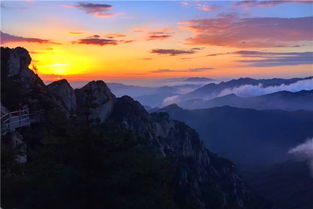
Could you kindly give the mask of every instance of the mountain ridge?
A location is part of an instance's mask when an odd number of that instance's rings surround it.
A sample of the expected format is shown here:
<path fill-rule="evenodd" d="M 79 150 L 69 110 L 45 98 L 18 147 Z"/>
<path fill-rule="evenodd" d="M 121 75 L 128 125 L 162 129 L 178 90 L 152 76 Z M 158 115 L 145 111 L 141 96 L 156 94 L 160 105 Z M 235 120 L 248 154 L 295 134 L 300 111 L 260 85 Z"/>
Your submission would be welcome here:
<path fill-rule="evenodd" d="M 234 94 L 247 97 L 250 97 L 267 94 L 280 91 L 287 89 L 288 85 L 292 85 L 298 82 L 306 82 L 306 84 L 301 84 L 306 87 L 303 89 L 298 89 L 300 84 L 297 85 L 290 87 L 290 91 L 296 92 L 302 90 L 313 90 L 313 85 L 305 81 L 313 80 L 313 76 L 309 77 L 299 78 L 283 79 L 274 78 L 272 79 L 255 79 L 246 77 L 246 78 L 233 79 L 228 81 L 223 81 L 219 83 L 210 83 L 203 86 L 199 88 L 184 94 L 176 94 L 174 98 L 174 96 L 164 99 L 163 104 L 168 105 L 172 102 L 177 103 L 182 106 L 188 108 L 192 108 L 191 106 L 202 102 L 202 100 L 208 100 L 234 93 Z"/>
<path fill-rule="evenodd" d="M 181 102 L 181 105 L 186 108 L 191 109 L 208 108 L 224 106 L 229 106 L 241 108 L 248 108 L 261 110 L 270 109 L 278 109 L 291 111 L 300 110 L 313 110 L 313 90 L 302 90 L 297 92 L 284 91 L 280 91 L 268 94 L 257 96 L 248 97 L 244 97 L 238 96 L 234 94 L 230 94 L 223 96 L 214 98 L 209 100 L 205 100 L 197 99 Z"/>
<path fill-rule="evenodd" d="M 73 123 L 78 125 L 81 123 L 90 128 L 94 125 L 106 123 L 112 123 L 124 130 L 128 130 L 140 135 L 149 139 L 149 143 L 154 151 L 172 162 L 176 171 L 174 187 L 177 192 L 176 196 L 178 199 L 177 204 L 182 208 L 196 208 L 207 209 L 212 208 L 231 209 L 236 208 L 240 209 L 261 208 L 266 208 L 262 202 L 251 192 L 236 172 L 236 168 L 234 164 L 229 161 L 219 157 L 208 151 L 203 145 L 195 131 L 183 123 L 172 120 L 165 114 L 160 113 L 156 114 L 149 114 L 141 104 L 129 97 L 116 98 L 107 86 L 103 81 L 91 81 L 83 87 L 75 90 L 75 96 L 70 99 L 76 98 L 76 110 L 74 115 L 70 113 L 67 107 L 67 96 L 72 94 L 67 92 L 66 89 L 72 91 L 68 86 L 66 81 L 57 81 L 49 85 L 50 87 L 45 86 L 38 76 L 36 78 L 40 84 L 39 89 L 44 91 L 44 95 L 39 94 L 35 91 L 31 92 L 32 96 L 39 99 L 35 100 L 30 99 L 28 94 L 21 92 L 21 96 L 10 106 L 10 110 L 23 99 L 24 104 L 30 105 L 30 110 L 32 111 L 40 109 L 44 111 L 43 117 L 45 122 L 38 127 L 55 130 L 53 137 L 66 137 L 69 130 L 65 128 Z M 21 130 L 22 134 L 31 141 L 36 140 L 39 147 L 46 146 L 42 141 L 41 134 L 52 133 L 50 131 L 35 135 L 30 133 L 31 129 L 25 132 Z M 7 83 L 13 82 L 12 79 L 19 84 L 22 80 L 24 85 L 31 84 L 27 83 L 27 79 L 13 78 L 9 76 L 2 79 L 8 79 Z M 6 93 L 10 94 L 15 93 L 16 88 L 5 88 Z M 6 63 L 6 69 L 10 72 L 13 63 Z M 89 147 L 88 136 L 90 135 L 87 129 L 86 135 L 88 140 L 83 140 Z M 21 70 L 26 71 L 32 71 L 25 65 Z M 99 133 L 99 129 L 94 130 L 90 129 L 90 132 Z M 45 105 L 47 101 L 51 101 L 48 109 Z M 16 49 L 6 49 L 11 53 Z M 0 59 L 7 59 L 3 55 Z M 60 88 L 51 88 L 56 86 Z M 25 143 L 30 146 L 26 140 Z M 54 95 L 58 95 L 57 99 Z"/>
<path fill-rule="evenodd" d="M 231 159 L 243 166 L 249 167 L 255 165 L 259 165 L 280 162 L 288 157 L 287 152 L 292 148 L 298 144 L 313 136 L 313 112 L 302 110 L 295 111 L 273 110 L 257 110 L 245 108 L 239 108 L 227 106 L 191 110 L 183 109 L 176 105 L 171 106 L 156 110 L 159 112 L 165 112 L 169 114 L 172 119 L 184 122 L 197 131 L 207 147 L 220 155 Z"/>

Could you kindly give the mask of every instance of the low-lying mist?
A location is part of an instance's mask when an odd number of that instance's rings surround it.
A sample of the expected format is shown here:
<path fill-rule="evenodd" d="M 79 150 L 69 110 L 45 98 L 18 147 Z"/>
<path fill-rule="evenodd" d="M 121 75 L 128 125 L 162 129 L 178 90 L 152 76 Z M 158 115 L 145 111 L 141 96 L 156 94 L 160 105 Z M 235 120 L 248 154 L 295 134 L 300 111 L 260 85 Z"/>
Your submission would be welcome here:
<path fill-rule="evenodd" d="M 233 94 L 238 95 L 236 96 L 247 97 L 258 96 L 277 92 L 282 91 L 297 92 L 303 90 L 312 90 L 313 88 L 313 79 L 308 79 L 306 80 L 302 80 L 288 85 L 284 84 L 277 86 L 271 86 L 265 87 L 261 84 L 257 85 L 243 85 L 235 88 L 223 90 L 217 97 Z"/>
<path fill-rule="evenodd" d="M 312 178 L 313 176 L 313 138 L 309 139 L 303 143 L 291 149 L 288 153 L 294 155 L 297 159 L 301 160 L 305 160 L 308 161 L 311 173 Z"/>
<path fill-rule="evenodd" d="M 313 90 L 313 80 L 311 77 L 310 79 L 302 80 L 289 84 L 285 84 L 273 86 L 268 86 L 264 87 L 262 84 L 256 85 L 243 85 L 233 88 L 227 88 L 222 90 L 218 93 L 209 93 L 206 95 L 201 95 L 201 97 L 197 98 L 193 98 L 193 100 L 197 100 L 197 102 L 206 101 L 219 97 L 225 96 L 230 94 L 234 94 L 241 97 L 251 97 L 264 95 L 282 91 L 297 92 L 304 90 Z M 168 97 L 163 100 L 162 105 L 163 106 L 165 106 L 176 103 L 177 104 L 183 103 L 185 101 L 191 99 L 187 97 L 184 96 L 186 95 L 174 95 Z"/>

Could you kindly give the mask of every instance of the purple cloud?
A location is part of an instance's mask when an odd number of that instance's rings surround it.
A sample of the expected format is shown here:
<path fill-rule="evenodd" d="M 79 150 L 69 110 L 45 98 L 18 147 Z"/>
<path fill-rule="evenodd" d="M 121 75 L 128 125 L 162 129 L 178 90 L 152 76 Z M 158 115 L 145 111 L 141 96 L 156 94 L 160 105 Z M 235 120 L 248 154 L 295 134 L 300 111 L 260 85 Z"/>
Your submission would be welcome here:
<path fill-rule="evenodd" d="M 77 41 L 71 42 L 74 44 L 78 44 L 95 45 L 101 46 L 108 45 L 116 45 L 120 42 L 118 40 L 112 39 L 102 38 L 98 35 L 96 35 L 82 39 L 80 39 Z"/>
<path fill-rule="evenodd" d="M 59 44 L 61 43 L 54 42 L 50 40 L 37 38 L 31 38 L 19 36 L 17 36 L 6 33 L 0 31 L 1 38 L 0 43 L 3 44 L 10 42 L 26 42 L 31 43 L 48 44 Z"/>
<path fill-rule="evenodd" d="M 171 34 L 167 32 L 160 31 L 156 31 L 154 32 L 150 32 L 148 35 L 147 40 L 162 40 L 167 39 L 171 37 Z"/>
<path fill-rule="evenodd" d="M 270 0 L 241 0 L 243 1 L 236 2 L 232 5 L 237 6 L 241 6 L 246 8 L 255 7 L 271 7 L 282 4 L 291 3 L 304 3 L 308 4 L 313 2 L 312 0 L 274 0 L 276 1 Z"/>
<path fill-rule="evenodd" d="M 313 41 L 313 30 L 312 32 L 313 17 L 287 18 L 240 18 L 232 16 L 225 16 L 225 17 L 206 19 L 200 19 L 187 21 L 179 23 L 189 30 L 191 30 L 194 34 L 194 36 L 186 40 L 188 44 L 197 45 L 208 45 L 223 46 L 245 48 L 259 48 L 288 47 L 293 46 L 299 42 L 308 41 Z"/>
<path fill-rule="evenodd" d="M 109 12 L 112 7 L 113 6 L 108 4 L 94 3 L 83 3 L 81 2 L 75 5 L 63 5 L 66 7 L 71 7 L 81 9 L 85 11 L 87 13 L 93 15 L 97 17 L 109 17 L 117 15 Z"/>
<path fill-rule="evenodd" d="M 240 50 L 242 51 L 238 51 L 222 53 L 210 54 L 206 56 L 216 56 L 227 55 L 231 54 L 234 55 L 238 55 L 243 58 L 252 58 L 250 59 L 238 60 L 238 62 L 247 63 L 251 66 L 258 67 L 280 66 L 296 65 L 300 65 L 313 64 L 313 52 L 274 52 L 262 51 L 258 51 Z"/>
<path fill-rule="evenodd" d="M 197 51 L 201 49 L 202 48 L 193 48 L 189 50 L 172 49 L 153 49 L 152 48 L 151 53 L 158 54 L 163 55 L 161 54 L 173 56 L 187 54 L 193 54 L 197 52 Z"/>
<path fill-rule="evenodd" d="M 282 53 L 268 52 L 253 52 L 255 53 L 246 52 L 242 51 L 240 54 L 244 57 L 262 58 L 260 59 L 242 60 L 238 61 L 244 63 L 249 63 L 249 66 L 260 67 L 283 66 L 298 65 L 313 65 L 313 52 L 286 52 Z"/>

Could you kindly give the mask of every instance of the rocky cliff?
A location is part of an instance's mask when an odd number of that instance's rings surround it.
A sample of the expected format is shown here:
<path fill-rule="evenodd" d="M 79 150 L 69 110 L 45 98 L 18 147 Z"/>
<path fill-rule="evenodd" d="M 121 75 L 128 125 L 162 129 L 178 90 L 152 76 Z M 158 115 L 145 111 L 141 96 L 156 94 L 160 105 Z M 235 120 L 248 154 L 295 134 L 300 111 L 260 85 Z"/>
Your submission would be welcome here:
<path fill-rule="evenodd" d="M 103 81 L 92 81 L 80 89 L 76 89 L 75 94 L 76 92 L 77 103 L 78 109 L 77 107 L 77 112 L 79 116 L 84 118 L 86 114 L 89 119 L 94 120 L 98 120 L 103 123 L 108 117 L 112 110 L 115 101 L 115 97 L 107 86 Z"/>
<path fill-rule="evenodd" d="M 1 49 L 6 53 L 1 53 L 6 79 L 14 77 L 14 80 L 10 79 L 5 82 L 11 86 L 16 80 L 20 86 L 27 87 L 27 93 L 23 92 L 23 98 L 34 106 L 38 103 L 48 102 L 51 107 L 58 108 L 62 107 L 68 111 L 74 111 L 80 120 L 97 121 L 100 123 L 111 123 L 124 129 L 130 130 L 147 138 L 152 152 L 163 158 L 169 160 L 175 169 L 175 181 L 173 187 L 175 191 L 175 197 L 180 208 L 223 209 L 253 209 L 262 208 L 257 199 L 255 199 L 253 194 L 249 191 L 236 171 L 234 164 L 227 160 L 220 158 L 207 150 L 203 145 L 195 131 L 183 123 L 176 121 L 170 119 L 168 115 L 163 113 L 149 114 L 141 104 L 126 96 L 117 99 L 103 81 L 93 81 L 81 88 L 75 90 L 75 94 L 66 80 L 51 83 L 48 87 L 28 68 L 30 58 L 26 50 L 21 48 L 14 49 Z M 7 100 L 18 91 L 16 88 L 7 88 L 4 105 L 9 104 Z M 48 108 L 43 105 L 37 105 L 44 109 Z M 41 94 L 33 90 L 37 89 Z"/>
<path fill-rule="evenodd" d="M 68 80 L 63 79 L 50 83 L 48 86 L 49 91 L 64 107 L 69 113 L 74 113 L 76 110 L 76 96 L 74 90 L 67 81 Z"/>
<path fill-rule="evenodd" d="M 151 114 L 147 113 L 142 105 L 126 95 L 124 97 L 118 98 L 114 106 L 113 111 L 108 120 L 118 124 L 123 127 L 134 131 L 143 135 L 148 136 L 156 151 L 161 155 L 172 160 L 177 167 L 176 180 L 177 192 L 180 196 L 181 203 L 181 207 L 191 208 L 195 206 L 205 209 L 214 208 L 227 208 L 231 209 L 238 208 L 259 208 L 259 206 L 253 204 L 257 202 L 244 184 L 241 178 L 236 172 L 236 166 L 228 160 L 220 158 L 206 149 L 203 145 L 195 131 L 183 123 L 178 121 L 171 120 L 167 114 L 161 113 Z M 194 202 L 188 202 L 191 198 Z"/>
<path fill-rule="evenodd" d="M 19 47 L 16 47 L 18 48 L 12 49 L 4 48 L 1 52 L 1 56 L 5 57 L 2 60 L 4 68 L 2 72 L 3 73 L 7 76 L 10 77 L 14 77 L 21 80 L 27 87 L 31 87 L 34 83 L 39 81 L 37 76 L 28 68 L 31 62 L 31 58 L 27 50 L 23 48 Z M 40 82 L 38 82 L 42 84 L 44 83 Z"/>
<path fill-rule="evenodd" d="M 27 50 L 23 48 L 19 47 L 14 49 L 6 48 L 1 47 L 1 99 L 2 103 L 9 111 L 13 111 L 19 108 L 21 104 L 29 106 L 32 110 L 48 109 L 53 108 L 63 108 L 57 101 L 54 96 L 50 94 L 47 87 L 37 74 L 36 74 L 28 67 L 31 63 L 31 58 Z"/>

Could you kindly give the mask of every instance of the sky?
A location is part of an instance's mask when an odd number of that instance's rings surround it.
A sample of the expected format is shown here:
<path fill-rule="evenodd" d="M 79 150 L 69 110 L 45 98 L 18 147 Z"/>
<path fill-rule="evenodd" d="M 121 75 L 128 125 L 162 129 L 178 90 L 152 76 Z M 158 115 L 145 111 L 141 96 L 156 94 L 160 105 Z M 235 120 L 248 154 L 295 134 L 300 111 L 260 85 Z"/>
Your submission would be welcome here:
<path fill-rule="evenodd" d="M 23 1 L 1 1 L 1 46 L 12 47 L 22 46 L 30 52 L 32 59 L 31 68 L 36 68 L 39 75 L 46 82 L 65 78 L 73 82 L 80 82 L 92 80 L 119 81 L 133 83 L 141 83 L 155 80 L 182 77 L 192 77 L 231 78 L 246 77 L 263 78 L 280 77 L 284 78 L 313 76 L 313 1 L 290 0 L 286 1 L 257 0 L 251 1 L 101 1 L 46 1 L 27 0 Z"/>

